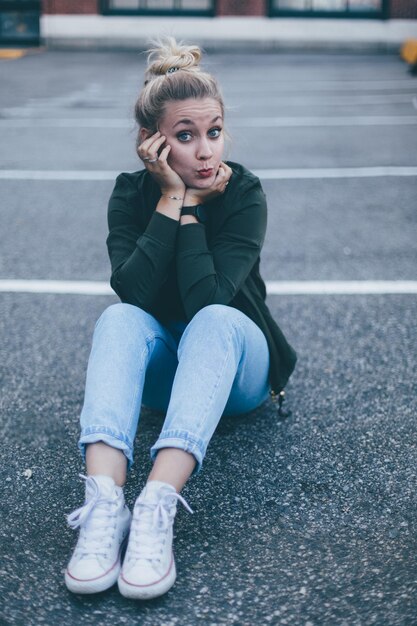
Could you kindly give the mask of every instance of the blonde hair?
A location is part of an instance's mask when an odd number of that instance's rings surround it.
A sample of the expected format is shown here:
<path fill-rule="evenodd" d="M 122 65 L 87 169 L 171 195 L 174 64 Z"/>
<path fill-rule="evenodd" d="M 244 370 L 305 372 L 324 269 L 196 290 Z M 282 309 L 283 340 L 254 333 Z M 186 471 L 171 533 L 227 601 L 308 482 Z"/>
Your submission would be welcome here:
<path fill-rule="evenodd" d="M 196 99 L 211 98 L 219 103 L 224 120 L 225 108 L 222 94 L 216 79 L 210 74 L 200 69 L 200 61 L 203 53 L 197 45 L 186 45 L 182 42 L 177 42 L 174 37 L 166 35 L 150 42 L 155 46 L 147 51 L 147 67 L 145 74 L 144 86 L 135 104 L 135 118 L 139 128 L 137 139 L 137 146 L 140 145 L 140 128 L 145 128 L 154 134 L 158 129 L 158 124 L 164 115 L 166 103 L 172 101 L 178 101 L 192 98 Z M 227 131 L 225 136 L 230 139 Z"/>

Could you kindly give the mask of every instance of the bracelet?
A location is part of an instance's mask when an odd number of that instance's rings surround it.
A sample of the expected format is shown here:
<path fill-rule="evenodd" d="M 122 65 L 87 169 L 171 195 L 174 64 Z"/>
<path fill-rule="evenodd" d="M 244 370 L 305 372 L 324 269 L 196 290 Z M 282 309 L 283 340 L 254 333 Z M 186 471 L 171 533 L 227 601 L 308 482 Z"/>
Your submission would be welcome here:
<path fill-rule="evenodd" d="M 170 195 L 168 196 L 164 194 L 162 194 L 163 196 L 168 198 L 173 199 L 180 201 L 183 201 L 183 197 L 173 196 Z"/>

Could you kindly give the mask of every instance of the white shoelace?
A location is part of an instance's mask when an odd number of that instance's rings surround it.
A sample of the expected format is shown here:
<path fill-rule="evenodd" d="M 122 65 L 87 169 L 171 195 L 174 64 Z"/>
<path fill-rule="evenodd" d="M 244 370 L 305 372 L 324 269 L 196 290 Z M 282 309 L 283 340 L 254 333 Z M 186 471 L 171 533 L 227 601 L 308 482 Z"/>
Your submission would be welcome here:
<path fill-rule="evenodd" d="M 179 493 L 164 493 L 156 504 L 151 502 L 142 501 L 138 500 L 135 505 L 129 542 L 128 559 L 133 560 L 145 559 L 150 561 L 159 560 L 162 553 L 166 535 L 175 517 L 174 507 L 169 505 L 169 498 L 177 498 L 189 512 L 193 514 L 193 511 L 184 498 Z"/>
<path fill-rule="evenodd" d="M 92 491 L 87 502 L 67 516 L 68 525 L 73 529 L 80 528 L 80 535 L 76 550 L 77 556 L 84 557 L 88 557 L 100 555 L 107 557 L 106 549 L 111 547 L 111 543 L 109 543 L 109 528 L 113 531 L 111 538 L 113 538 L 116 527 L 116 513 L 117 505 L 116 501 L 105 497 L 101 494 L 99 486 L 92 476 L 87 477 L 81 474 L 78 475 L 88 484 Z"/>

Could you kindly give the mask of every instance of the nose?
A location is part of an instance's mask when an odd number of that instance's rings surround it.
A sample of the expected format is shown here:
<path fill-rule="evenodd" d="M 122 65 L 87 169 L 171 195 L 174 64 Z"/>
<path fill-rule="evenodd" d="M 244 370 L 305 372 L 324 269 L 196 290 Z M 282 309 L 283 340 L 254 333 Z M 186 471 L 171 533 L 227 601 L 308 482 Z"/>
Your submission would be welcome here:
<path fill-rule="evenodd" d="M 197 158 L 200 160 L 207 160 L 212 157 L 213 153 L 211 146 L 207 137 L 202 137 L 198 143 L 197 150 Z"/>

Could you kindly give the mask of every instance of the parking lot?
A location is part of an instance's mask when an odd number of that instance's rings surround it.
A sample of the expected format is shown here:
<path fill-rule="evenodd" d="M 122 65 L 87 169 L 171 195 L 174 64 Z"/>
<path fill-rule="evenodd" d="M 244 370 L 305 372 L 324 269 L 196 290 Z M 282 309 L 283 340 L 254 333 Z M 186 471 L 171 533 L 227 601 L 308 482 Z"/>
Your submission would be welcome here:
<path fill-rule="evenodd" d="M 298 354 L 298 364 L 286 390 L 291 417 L 280 422 L 270 402 L 249 415 L 222 420 L 210 444 L 202 473 L 190 480 L 182 492 L 195 513 L 178 510 L 174 548 L 178 574 L 176 585 L 164 597 L 140 603 L 123 599 L 115 588 L 94 597 L 73 596 L 65 589 L 63 572 L 77 536 L 66 526 L 65 515 L 81 504 L 83 485 L 77 474 L 85 471 L 76 447 L 86 368 L 94 323 L 106 306 L 118 300 L 108 287 L 110 268 L 105 244 L 107 201 L 118 173 L 142 168 L 135 154 L 134 102 L 143 82 L 144 56 L 137 53 L 39 51 L 16 60 L 0 61 L 0 235 L 0 365 L 1 499 L 0 622 L 8 625 L 62 624 L 167 626 L 284 624 L 306 626 L 412 625 L 416 623 L 417 557 L 416 433 L 417 257 L 417 81 L 395 55 L 301 53 L 209 54 L 205 65 L 222 83 L 227 109 L 226 123 L 233 140 L 228 159 L 241 163 L 259 175 L 269 203 L 268 231 L 260 267 L 268 286 L 268 306 Z M 151 468 L 149 451 L 162 425 L 162 416 L 145 410 L 141 416 L 135 451 L 136 462 L 126 488 L 127 502 L 132 506 Z"/>

